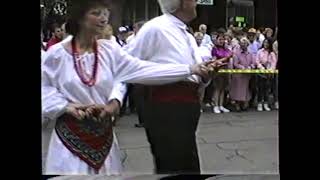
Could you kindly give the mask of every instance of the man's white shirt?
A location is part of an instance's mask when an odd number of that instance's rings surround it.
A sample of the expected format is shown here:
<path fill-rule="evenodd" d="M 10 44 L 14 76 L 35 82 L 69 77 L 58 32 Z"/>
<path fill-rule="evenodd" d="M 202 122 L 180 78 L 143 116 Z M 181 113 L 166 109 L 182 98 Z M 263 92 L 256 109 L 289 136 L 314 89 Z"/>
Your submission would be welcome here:
<path fill-rule="evenodd" d="M 180 64 L 187 64 L 191 65 L 202 62 L 201 56 L 196 42 L 194 38 L 191 34 L 187 32 L 187 26 L 180 20 L 174 16 L 170 14 L 165 14 L 149 21 L 144 25 L 136 35 L 133 41 L 129 44 L 124 47 L 127 52 L 133 56 L 141 59 L 155 62 L 163 64 L 171 63 Z M 198 83 L 201 82 L 199 76 L 194 75 L 189 77 L 184 81 L 190 81 Z"/>

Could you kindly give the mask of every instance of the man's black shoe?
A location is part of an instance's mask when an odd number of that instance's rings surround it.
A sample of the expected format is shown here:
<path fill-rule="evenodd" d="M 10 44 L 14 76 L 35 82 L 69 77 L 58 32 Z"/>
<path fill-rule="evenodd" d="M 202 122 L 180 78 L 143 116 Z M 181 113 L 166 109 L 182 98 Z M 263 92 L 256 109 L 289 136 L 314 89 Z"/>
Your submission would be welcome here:
<path fill-rule="evenodd" d="M 142 124 L 135 124 L 135 127 L 140 128 L 144 127 L 144 126 L 143 122 Z"/>

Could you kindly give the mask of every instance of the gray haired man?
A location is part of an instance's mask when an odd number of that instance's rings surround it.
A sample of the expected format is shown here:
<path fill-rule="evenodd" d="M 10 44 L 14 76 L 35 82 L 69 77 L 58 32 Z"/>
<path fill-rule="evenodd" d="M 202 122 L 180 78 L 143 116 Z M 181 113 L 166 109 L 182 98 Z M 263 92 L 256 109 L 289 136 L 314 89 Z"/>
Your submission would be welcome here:
<path fill-rule="evenodd" d="M 198 76 L 191 76 L 180 82 L 157 86 L 148 86 L 145 96 L 144 114 L 145 116 L 145 127 L 147 138 L 151 146 L 151 151 L 155 161 L 156 173 L 161 174 L 200 174 L 200 166 L 196 141 L 196 132 L 200 115 L 200 106 L 198 90 L 200 86 L 207 83 Z M 197 14 L 196 10 L 197 0 L 157 0 L 164 14 L 145 23 L 133 41 L 125 47 L 125 50 L 135 57 L 159 63 L 191 64 L 201 63 L 202 60 L 198 50 L 197 44 L 192 34 L 188 33 L 186 24 L 195 18 Z M 210 64 L 214 67 L 219 67 L 221 64 Z"/>

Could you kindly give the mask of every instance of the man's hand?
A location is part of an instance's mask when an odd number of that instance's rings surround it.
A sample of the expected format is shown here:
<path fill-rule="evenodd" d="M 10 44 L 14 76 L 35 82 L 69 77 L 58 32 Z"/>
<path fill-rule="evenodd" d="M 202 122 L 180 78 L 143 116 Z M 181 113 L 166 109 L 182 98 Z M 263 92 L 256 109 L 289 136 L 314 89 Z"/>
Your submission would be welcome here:
<path fill-rule="evenodd" d="M 230 55 L 230 56 L 223 58 L 215 60 L 207 61 L 209 62 L 211 62 L 207 64 L 207 68 L 208 67 L 210 71 L 216 71 L 221 67 L 227 65 L 230 60 L 233 56 L 233 54 Z"/>
<path fill-rule="evenodd" d="M 109 117 L 110 115 L 110 117 L 114 115 L 119 114 L 120 110 L 120 102 L 117 100 L 113 100 L 111 101 L 106 105 L 105 105 L 100 114 L 100 118 L 104 119 L 105 118 Z"/>
<path fill-rule="evenodd" d="M 207 79 L 209 77 L 208 72 L 209 70 L 207 66 L 210 62 L 202 62 L 204 63 L 196 64 L 191 66 L 191 70 L 192 74 L 195 74 L 200 76 L 205 79 Z"/>

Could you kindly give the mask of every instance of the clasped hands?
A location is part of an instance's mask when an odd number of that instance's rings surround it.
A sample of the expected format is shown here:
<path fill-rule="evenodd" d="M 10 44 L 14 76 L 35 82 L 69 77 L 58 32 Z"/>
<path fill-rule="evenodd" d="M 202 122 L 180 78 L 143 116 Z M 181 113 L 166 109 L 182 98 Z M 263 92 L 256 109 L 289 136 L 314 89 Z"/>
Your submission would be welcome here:
<path fill-rule="evenodd" d="M 214 72 L 218 71 L 220 67 L 227 65 L 230 60 L 233 56 L 233 54 L 230 55 L 230 56 L 223 58 L 214 60 L 210 60 L 202 63 L 196 64 L 191 66 L 191 69 L 192 73 L 200 76 L 205 79 L 209 79 L 210 77 L 210 72 Z"/>
<path fill-rule="evenodd" d="M 70 114 L 80 120 L 82 120 L 86 118 L 89 118 L 99 122 L 103 120 L 105 120 L 116 114 L 118 114 L 120 110 L 120 103 L 116 100 L 112 100 L 106 105 L 93 104 L 91 105 L 85 105 L 74 103 L 69 103 L 69 104 L 66 108 L 66 113 L 69 114 Z"/>

